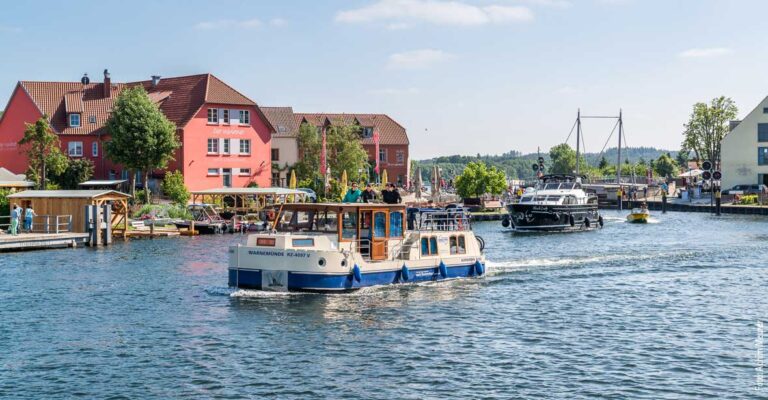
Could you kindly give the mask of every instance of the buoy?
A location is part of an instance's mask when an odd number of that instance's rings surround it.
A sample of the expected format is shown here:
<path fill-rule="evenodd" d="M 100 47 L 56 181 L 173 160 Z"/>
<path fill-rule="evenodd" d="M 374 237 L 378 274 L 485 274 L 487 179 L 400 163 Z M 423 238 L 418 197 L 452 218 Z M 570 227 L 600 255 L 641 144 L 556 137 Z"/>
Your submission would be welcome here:
<path fill-rule="evenodd" d="M 575 219 L 573 215 L 569 215 L 569 223 L 571 227 L 574 227 L 575 225 Z"/>
<path fill-rule="evenodd" d="M 481 236 L 477 235 L 475 236 L 477 241 L 480 247 L 480 251 L 482 252 L 484 251 L 485 243 L 484 239 Z"/>
<path fill-rule="evenodd" d="M 439 269 L 440 275 L 444 278 L 446 278 L 448 276 L 448 272 L 447 267 L 442 260 L 439 265 Z"/>
<path fill-rule="evenodd" d="M 510 223 L 510 219 L 505 217 L 502 221 L 502 226 L 506 228 L 509 227 Z"/>
<path fill-rule="evenodd" d="M 590 228 L 590 222 L 589 218 L 584 218 L 584 224 L 586 228 Z"/>
<path fill-rule="evenodd" d="M 404 263 L 401 269 L 401 277 L 403 281 L 408 281 L 409 279 L 409 270 L 405 264 Z"/>
<path fill-rule="evenodd" d="M 361 272 L 359 266 L 356 264 L 355 264 L 352 270 L 352 274 L 354 278 L 357 282 L 361 282 Z"/>
<path fill-rule="evenodd" d="M 475 272 L 478 276 L 482 276 L 484 273 L 484 267 L 482 263 L 478 260 L 477 260 L 474 266 Z"/>

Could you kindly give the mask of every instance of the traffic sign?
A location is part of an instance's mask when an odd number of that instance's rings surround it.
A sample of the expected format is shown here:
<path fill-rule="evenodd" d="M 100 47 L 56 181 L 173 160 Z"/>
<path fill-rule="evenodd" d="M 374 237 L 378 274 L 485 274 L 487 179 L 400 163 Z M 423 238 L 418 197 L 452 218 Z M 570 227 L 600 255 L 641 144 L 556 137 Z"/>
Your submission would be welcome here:
<path fill-rule="evenodd" d="M 712 169 L 712 163 L 709 161 L 707 160 L 702 163 L 702 169 L 706 171 L 711 171 Z M 709 178 L 704 178 L 707 179 Z"/>
<path fill-rule="evenodd" d="M 712 179 L 712 174 L 709 170 L 705 170 L 702 174 L 702 178 L 705 180 L 709 180 Z"/>
<path fill-rule="evenodd" d="M 538 171 L 539 169 L 539 165 L 537 164 L 533 164 L 532 167 L 533 167 L 533 171 Z"/>
<path fill-rule="evenodd" d="M 721 171 L 714 171 L 712 174 L 712 178 L 715 180 L 720 180 L 722 179 L 722 175 Z"/>

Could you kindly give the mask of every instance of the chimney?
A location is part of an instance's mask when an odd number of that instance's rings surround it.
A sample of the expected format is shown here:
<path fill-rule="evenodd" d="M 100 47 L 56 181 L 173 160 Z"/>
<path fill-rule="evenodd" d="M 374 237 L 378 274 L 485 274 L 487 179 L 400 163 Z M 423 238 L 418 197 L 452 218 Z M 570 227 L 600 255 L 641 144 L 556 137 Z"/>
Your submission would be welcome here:
<path fill-rule="evenodd" d="M 104 72 L 103 94 L 105 98 L 110 98 L 111 96 L 111 82 L 109 70 L 105 69 Z"/>
<path fill-rule="evenodd" d="M 153 75 L 151 76 L 152 82 L 152 87 L 155 88 L 159 84 L 161 76 L 157 75 Z"/>

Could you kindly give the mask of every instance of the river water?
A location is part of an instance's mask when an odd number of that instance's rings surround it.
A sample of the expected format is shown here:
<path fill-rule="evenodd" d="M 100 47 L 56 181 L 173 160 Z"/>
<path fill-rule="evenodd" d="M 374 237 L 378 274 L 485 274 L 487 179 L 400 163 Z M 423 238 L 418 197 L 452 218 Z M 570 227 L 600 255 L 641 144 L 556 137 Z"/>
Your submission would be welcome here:
<path fill-rule="evenodd" d="M 500 398 L 634 398 L 657 399 L 700 398 L 756 398 L 768 396 L 768 380 L 763 382 L 761 363 L 765 347 L 757 330 L 768 317 L 768 218 L 670 213 L 645 226 L 625 224 L 618 213 L 608 211 L 604 230 L 570 234 L 518 235 L 503 232 L 499 222 L 475 223 L 475 230 L 486 239 L 489 276 L 479 279 L 369 289 L 345 295 L 277 294 L 230 290 L 226 286 L 226 247 L 243 239 L 232 235 L 133 241 L 101 249 L 70 249 L 0 254 L 0 398 L 287 398 L 389 399 Z"/>

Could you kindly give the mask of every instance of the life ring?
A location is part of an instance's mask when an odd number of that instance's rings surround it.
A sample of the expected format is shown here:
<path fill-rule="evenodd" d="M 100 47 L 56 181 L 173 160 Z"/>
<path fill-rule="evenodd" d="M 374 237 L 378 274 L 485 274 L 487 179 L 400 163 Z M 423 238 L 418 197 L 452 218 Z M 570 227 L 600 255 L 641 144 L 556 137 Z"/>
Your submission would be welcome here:
<path fill-rule="evenodd" d="M 266 216 L 268 221 L 274 221 L 275 218 L 275 214 L 274 210 L 270 210 L 266 212 Z"/>
<path fill-rule="evenodd" d="M 481 236 L 477 235 L 475 235 L 476 240 L 477 240 L 480 247 L 480 251 L 482 252 L 483 251 L 485 246 L 485 242 L 483 238 Z"/>

